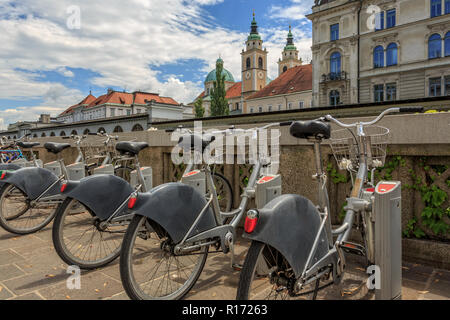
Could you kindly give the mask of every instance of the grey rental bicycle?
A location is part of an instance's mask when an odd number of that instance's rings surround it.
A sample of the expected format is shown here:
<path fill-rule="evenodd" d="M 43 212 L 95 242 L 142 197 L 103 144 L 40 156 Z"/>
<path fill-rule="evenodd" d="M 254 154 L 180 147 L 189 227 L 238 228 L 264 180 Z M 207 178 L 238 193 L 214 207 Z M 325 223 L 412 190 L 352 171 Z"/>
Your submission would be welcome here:
<path fill-rule="evenodd" d="M 254 189 L 259 184 L 263 186 L 271 181 L 277 182 L 270 191 L 276 193 L 281 191 L 281 178 L 277 175 L 260 176 L 263 170 L 270 166 L 270 160 L 257 158 L 245 189 L 241 195 L 242 199 L 238 208 L 224 213 L 220 208 L 210 164 L 203 162 L 197 172 L 205 174 L 199 181 L 206 179 L 206 197 L 204 191 L 199 191 L 191 185 L 184 183 L 167 183 L 154 188 L 146 193 L 137 193 L 129 200 L 129 210 L 134 216 L 125 234 L 120 261 L 120 271 L 122 282 L 126 292 L 130 298 L 138 300 L 167 299 L 181 299 L 195 284 L 203 269 L 210 249 L 214 252 L 231 253 L 231 265 L 235 268 L 241 267 L 235 263 L 234 250 L 234 242 L 236 238 L 236 229 L 243 216 L 249 202 L 256 194 L 267 195 L 269 189 L 259 192 Z M 204 135 L 190 132 L 180 137 L 178 145 L 186 151 L 190 150 L 203 155 L 215 139 L 216 135 L 236 132 L 235 128 Z M 259 128 L 248 129 L 251 137 L 272 126 L 278 126 L 279 122 Z"/>
<path fill-rule="evenodd" d="M 78 152 L 77 160 L 72 164 L 66 166 L 60 152 L 72 146 L 68 143 L 58 143 L 48 142 L 44 144 L 44 148 L 49 152 L 57 155 L 57 160 L 45 164 L 43 168 L 38 166 L 21 168 L 16 170 L 4 170 L 0 176 L 0 226 L 11 233 L 20 234 L 27 234 L 35 232 L 43 228 L 51 222 L 55 214 L 56 207 L 65 199 L 60 193 L 61 181 L 70 179 L 75 180 L 80 179 L 85 176 L 86 167 L 83 154 L 80 146 L 81 140 L 85 137 L 77 136 L 67 137 L 67 139 L 75 139 Z M 40 143 L 22 142 L 22 146 L 30 149 Z"/>
<path fill-rule="evenodd" d="M 63 183 L 61 190 L 66 199 L 58 208 L 53 225 L 52 236 L 54 247 L 61 259 L 69 265 L 76 265 L 83 269 L 92 269 L 102 267 L 113 261 L 119 256 L 123 237 L 126 229 L 133 215 L 126 212 L 127 205 L 137 192 L 145 192 L 150 191 L 152 184 L 152 172 L 150 167 L 141 167 L 138 156 L 140 152 L 149 146 L 144 142 L 125 141 L 116 143 L 115 148 L 122 156 L 111 158 L 118 163 L 132 159 L 135 169 L 129 173 L 130 183 L 122 177 L 114 176 L 112 171 L 108 174 L 100 174 L 85 178 L 79 181 L 68 181 Z M 227 184 L 229 188 L 222 198 L 229 200 L 222 203 L 226 208 L 231 208 L 232 198 L 231 188 L 227 181 L 223 181 L 220 177 L 214 176 L 216 184 L 220 183 Z M 183 175 L 188 182 L 196 183 L 196 172 L 193 165 L 188 164 Z"/>
<path fill-rule="evenodd" d="M 405 108 L 391 108 L 384 111 L 374 121 L 345 124 L 329 115 L 316 120 L 291 122 L 290 133 L 294 138 L 307 139 L 314 144 L 315 161 L 317 172 L 314 177 L 318 182 L 318 205 L 316 206 L 309 200 L 299 195 L 285 194 L 274 199 L 261 209 L 251 209 L 247 213 L 244 237 L 250 239 L 251 243 L 240 276 L 237 294 L 237 300 L 258 299 L 283 299 L 316 298 L 318 291 L 330 285 L 339 283 L 343 276 L 346 262 L 345 257 L 346 252 L 356 253 L 366 256 L 368 263 L 373 263 L 374 251 L 374 226 L 372 214 L 372 199 L 374 183 L 374 170 L 384 165 L 386 150 L 388 129 L 374 125 L 388 114 L 402 112 L 423 112 L 423 107 L 407 107 Z M 323 139 L 330 139 L 334 156 L 340 168 L 348 170 L 352 176 L 353 187 L 345 208 L 346 214 L 342 225 L 333 230 L 331 225 L 330 208 L 326 186 L 327 178 L 322 165 L 320 145 Z M 356 217 L 363 235 L 364 245 L 347 242 Z M 330 120 L 343 129 L 330 134 Z M 368 171 L 372 169 L 371 180 L 368 180 Z"/>

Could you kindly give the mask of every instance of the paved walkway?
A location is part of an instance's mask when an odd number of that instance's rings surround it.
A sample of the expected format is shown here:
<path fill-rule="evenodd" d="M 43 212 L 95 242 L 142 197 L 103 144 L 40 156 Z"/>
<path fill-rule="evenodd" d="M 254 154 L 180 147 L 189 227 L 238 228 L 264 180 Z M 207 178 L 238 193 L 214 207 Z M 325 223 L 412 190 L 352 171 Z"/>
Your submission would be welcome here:
<path fill-rule="evenodd" d="M 69 290 L 66 286 L 66 281 L 69 275 L 65 272 L 67 267 L 59 258 L 53 248 L 51 237 L 51 224 L 43 230 L 34 234 L 25 236 L 17 236 L 0 229 L 0 300 L 7 299 L 128 299 L 121 286 L 118 264 L 118 260 L 102 269 L 82 273 L 80 290 Z M 229 256 L 221 254 L 210 254 L 204 270 L 197 283 L 186 298 L 190 299 L 213 300 L 234 299 L 239 276 L 239 272 L 231 270 Z M 405 263 L 403 267 L 403 299 L 450 299 L 450 271 L 442 270 L 411 263 Z M 365 275 L 362 262 L 358 257 L 352 256 L 349 260 L 346 276 L 340 285 L 330 287 L 320 292 L 319 298 L 326 299 L 374 299 L 373 293 L 368 291 L 365 285 Z M 238 258 L 243 259 L 248 243 L 241 239 L 237 247 Z"/>

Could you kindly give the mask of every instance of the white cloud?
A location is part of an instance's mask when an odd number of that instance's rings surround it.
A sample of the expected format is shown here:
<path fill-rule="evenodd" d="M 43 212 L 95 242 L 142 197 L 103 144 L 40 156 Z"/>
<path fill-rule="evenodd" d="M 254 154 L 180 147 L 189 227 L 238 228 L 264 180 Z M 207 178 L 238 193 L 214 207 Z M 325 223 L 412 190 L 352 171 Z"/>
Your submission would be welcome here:
<path fill-rule="evenodd" d="M 310 12 L 312 7 L 314 4 L 314 0 L 291 0 L 291 5 L 285 7 L 281 6 L 274 5 L 270 8 L 269 12 L 269 16 L 274 19 L 292 20 L 290 21 L 305 19 L 305 15 Z"/>
<path fill-rule="evenodd" d="M 6 123 L 22 120 L 33 120 L 42 111 L 47 111 L 55 115 L 67 107 L 80 101 L 86 93 L 66 87 L 59 83 L 45 81 L 37 71 L 55 71 L 66 77 L 74 77 L 73 72 L 67 68 L 79 68 L 89 70 L 100 75 L 86 80 L 103 87 L 115 86 L 125 88 L 130 91 L 140 89 L 172 97 L 180 102 L 189 103 L 203 90 L 203 83 L 184 80 L 181 76 L 169 75 L 161 78 L 153 67 L 188 59 L 201 59 L 207 63 L 201 71 L 206 72 L 215 68 L 215 62 L 219 54 L 225 60 L 225 68 L 231 71 L 237 82 L 241 77 L 241 60 L 240 56 L 247 34 L 221 28 L 215 20 L 207 15 L 200 6 L 217 4 L 224 0 L 125 0 L 58 0 L 23 0 L 19 3 L 11 0 L 2 0 L 0 4 L 0 34 L 0 99 L 13 99 L 18 100 L 43 99 L 42 104 L 32 107 L 9 108 L 1 111 L 0 118 Z M 287 30 L 261 28 L 269 54 L 270 68 L 269 77 L 277 77 L 276 64 L 284 45 Z M 80 9 L 80 29 L 67 29 L 68 16 L 66 9 L 77 4 Z M 294 27 L 297 47 L 302 51 L 309 51 L 310 39 Z M 311 8 L 309 1 L 294 0 L 293 6 Z M 283 10 L 274 8 L 273 14 L 280 15 Z"/>

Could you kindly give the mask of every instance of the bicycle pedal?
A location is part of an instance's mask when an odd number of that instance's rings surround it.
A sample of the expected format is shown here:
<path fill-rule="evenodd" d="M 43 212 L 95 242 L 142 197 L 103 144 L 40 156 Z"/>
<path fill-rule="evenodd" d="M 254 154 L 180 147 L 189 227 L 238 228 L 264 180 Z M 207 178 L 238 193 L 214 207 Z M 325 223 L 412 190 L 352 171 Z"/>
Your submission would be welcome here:
<path fill-rule="evenodd" d="M 347 253 L 355 254 L 357 255 L 364 256 L 366 255 L 364 247 L 358 244 L 350 242 L 343 242 L 341 246 L 343 250 Z"/>
<path fill-rule="evenodd" d="M 235 263 L 235 264 L 232 265 L 232 268 L 236 271 L 241 271 L 243 267 L 243 265 Z"/>

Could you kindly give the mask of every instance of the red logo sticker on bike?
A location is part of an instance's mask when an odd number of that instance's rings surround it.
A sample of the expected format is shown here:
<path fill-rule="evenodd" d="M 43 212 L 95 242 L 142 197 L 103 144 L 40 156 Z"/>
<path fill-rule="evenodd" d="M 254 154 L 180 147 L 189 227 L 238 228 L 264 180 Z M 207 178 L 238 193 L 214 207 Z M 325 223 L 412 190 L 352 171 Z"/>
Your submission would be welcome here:
<path fill-rule="evenodd" d="M 265 176 L 263 177 L 259 180 L 258 181 L 259 184 L 268 182 L 269 181 L 275 178 L 275 176 Z"/>
<path fill-rule="evenodd" d="M 388 192 L 393 189 L 396 185 L 395 183 L 381 183 L 377 188 L 377 192 L 381 193 L 385 193 Z"/>
<path fill-rule="evenodd" d="M 194 175 L 199 173 L 201 171 L 199 170 L 195 170 L 190 172 L 189 172 L 184 175 L 183 177 L 186 177 Z"/>

